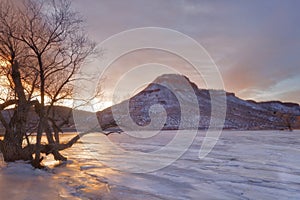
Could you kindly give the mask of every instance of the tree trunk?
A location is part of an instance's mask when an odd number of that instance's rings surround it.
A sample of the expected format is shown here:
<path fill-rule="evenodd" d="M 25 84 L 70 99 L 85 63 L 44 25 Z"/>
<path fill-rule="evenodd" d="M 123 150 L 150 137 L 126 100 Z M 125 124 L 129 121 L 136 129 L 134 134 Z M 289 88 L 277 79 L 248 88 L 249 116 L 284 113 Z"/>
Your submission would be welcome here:
<path fill-rule="evenodd" d="M 19 69 L 19 65 L 17 61 L 12 62 L 12 70 L 11 75 L 15 86 L 15 90 L 18 98 L 16 101 L 16 107 L 14 111 L 13 115 L 9 123 L 5 122 L 4 118 L 1 120 L 4 125 L 6 129 L 4 140 L 0 142 L 0 148 L 3 155 L 5 161 L 28 160 L 32 160 L 32 154 L 26 150 L 24 150 L 22 146 L 23 138 L 26 133 L 26 126 L 29 109 L 29 105 L 26 99 L 23 86 L 21 80 L 20 72 Z"/>
<path fill-rule="evenodd" d="M 9 140 L 5 139 L 2 141 L 0 141 L 0 148 L 4 158 L 4 161 L 9 162 L 13 162 L 19 160 L 31 161 L 32 159 L 32 150 L 31 150 L 28 148 L 22 148 L 22 146 L 14 141 L 15 140 Z"/>

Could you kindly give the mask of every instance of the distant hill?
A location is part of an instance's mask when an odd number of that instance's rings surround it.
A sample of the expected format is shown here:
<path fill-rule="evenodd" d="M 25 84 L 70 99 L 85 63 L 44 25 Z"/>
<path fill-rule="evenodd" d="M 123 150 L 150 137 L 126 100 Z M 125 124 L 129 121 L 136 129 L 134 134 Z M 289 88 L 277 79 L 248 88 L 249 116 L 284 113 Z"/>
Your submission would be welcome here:
<path fill-rule="evenodd" d="M 54 106 L 50 111 L 50 116 L 59 124 L 63 121 L 65 122 L 62 128 L 63 132 L 74 132 L 77 130 L 76 129 L 73 117 L 74 110 L 68 107 L 60 106 Z M 33 108 L 32 107 L 29 113 L 28 122 L 27 128 L 28 126 L 28 130 L 30 133 L 30 130 L 36 128 L 39 118 Z M 77 120 L 88 120 L 90 116 L 96 115 L 93 113 L 89 112 L 80 110 L 76 110 L 76 116 L 81 116 L 79 117 L 81 118 L 77 117 Z M 3 115 L 7 122 L 9 121 L 13 114 L 13 109 L 7 109 L 2 111 L 1 111 Z M 1 123 L 0 124 L 0 134 L 3 134 L 5 130 Z"/>
<path fill-rule="evenodd" d="M 113 127 L 123 128 L 127 125 L 118 123 L 119 127 L 114 119 L 121 121 L 130 117 L 138 126 L 146 126 L 151 122 L 149 114 L 149 110 L 152 105 L 158 104 L 164 107 L 167 115 L 167 119 L 163 126 L 163 129 L 170 130 L 178 129 L 181 121 L 181 114 L 179 102 L 176 96 L 165 86 L 171 86 L 175 87 L 178 98 L 187 105 L 189 109 L 194 110 L 195 106 L 199 106 L 201 116 L 198 125 L 198 129 L 207 129 L 209 125 L 211 114 L 211 107 L 210 90 L 203 89 L 199 89 L 196 84 L 190 81 L 187 77 L 176 74 L 168 74 L 160 76 L 156 79 L 143 90 L 131 98 L 118 104 L 98 112 L 97 113 L 98 120 L 103 130 Z M 298 104 L 294 103 L 284 103 L 279 101 L 259 102 L 248 100 L 244 100 L 237 97 L 232 93 L 226 92 L 227 108 L 224 129 L 251 130 L 282 129 L 300 129 L 300 108 Z M 190 100 L 191 91 L 188 91 L 183 84 L 186 80 L 193 89 L 193 93 L 197 96 L 198 105 L 193 104 Z M 126 108 L 129 104 L 129 116 L 126 112 Z M 188 120 L 194 120 L 195 116 L 191 115 Z M 113 118 L 112 111 L 115 110 Z M 153 129 L 160 128 L 154 126 Z M 155 113 L 158 115 L 164 113 Z M 193 127 L 184 127 L 187 128 L 195 128 Z M 219 91 L 214 91 L 215 93 Z"/>

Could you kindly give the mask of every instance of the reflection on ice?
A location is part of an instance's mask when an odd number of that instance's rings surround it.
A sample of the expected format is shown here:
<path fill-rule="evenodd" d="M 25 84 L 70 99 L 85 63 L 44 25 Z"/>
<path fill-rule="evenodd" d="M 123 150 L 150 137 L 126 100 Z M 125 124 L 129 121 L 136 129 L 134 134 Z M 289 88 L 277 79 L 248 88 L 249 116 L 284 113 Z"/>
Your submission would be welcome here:
<path fill-rule="evenodd" d="M 127 165 L 135 160 L 127 160 L 115 151 L 108 149 L 92 146 L 98 144 L 98 136 L 90 135 L 90 141 L 84 140 L 64 152 L 68 157 L 69 161 L 51 169 L 51 174 L 38 170 L 32 170 L 30 166 L 21 163 L 4 165 L 0 173 L 0 192 L 17 198 L 23 195 L 28 199 L 38 197 L 44 198 L 43 193 L 52 196 L 62 199 L 165 199 L 300 199 L 300 152 L 299 148 L 300 140 L 299 135 L 300 131 L 287 132 L 283 131 L 224 131 L 217 144 L 206 158 L 199 160 L 198 155 L 205 132 L 200 132 L 187 152 L 179 159 L 165 168 L 149 173 L 138 174 L 115 170 L 100 161 L 104 159 L 110 159 L 120 165 Z M 144 140 L 133 140 L 121 134 L 109 135 L 110 140 L 128 151 L 138 151 L 147 152 L 154 151 L 165 145 L 172 139 L 174 132 L 168 131 L 159 137 L 155 137 L 151 142 Z M 156 160 L 164 162 L 170 156 L 161 154 Z M 52 166 L 56 164 L 49 157 L 44 161 Z M 151 164 L 151 160 L 146 160 L 140 167 Z M 96 150 L 101 150 L 101 154 L 97 154 Z M 7 188 L 15 188 L 8 191 Z"/>

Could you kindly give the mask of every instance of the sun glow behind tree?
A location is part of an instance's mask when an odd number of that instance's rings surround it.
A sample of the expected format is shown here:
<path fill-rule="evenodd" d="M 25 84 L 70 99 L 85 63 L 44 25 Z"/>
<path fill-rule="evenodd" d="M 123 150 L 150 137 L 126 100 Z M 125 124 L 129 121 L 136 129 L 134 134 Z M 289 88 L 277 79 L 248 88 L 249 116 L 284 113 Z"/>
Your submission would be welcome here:
<path fill-rule="evenodd" d="M 58 152 L 71 146 L 79 139 L 78 135 L 67 142 L 62 143 L 59 139 L 59 133 L 62 132 L 61 127 L 69 122 L 65 117 L 71 117 L 71 109 L 63 118 L 55 114 L 56 105 L 65 99 L 71 99 L 73 88 L 73 84 L 76 74 L 86 58 L 94 54 L 95 44 L 87 38 L 81 16 L 71 8 L 71 1 L 67 0 L 39 1 L 29 0 L 24 0 L 21 7 L 8 1 L 0 5 L 0 54 L 1 66 L 0 70 L 1 86 L 1 97 L 0 110 L 4 110 L 11 106 L 15 105 L 12 117 L 7 121 L 0 111 L 0 120 L 5 128 L 5 136 L 3 140 L 0 140 L 0 148 L 3 153 L 5 161 L 27 160 L 31 161 L 34 167 L 42 167 L 40 164 L 43 158 L 42 153 L 52 154 L 56 160 L 66 160 L 66 158 Z M 36 132 L 36 143 L 32 144 L 27 139 L 27 146 L 23 147 L 23 140 L 28 138 L 28 131 L 32 132 Z M 31 109 L 37 114 L 38 120 L 32 129 L 29 121 Z M 47 136 L 48 144 L 41 144 L 41 139 L 44 132 Z M 50 14 L 43 12 L 46 10 L 53 10 Z"/>
<path fill-rule="evenodd" d="M 0 103 L 1 103 L 5 102 L 8 97 L 9 97 L 10 93 L 10 84 L 7 78 L 4 74 L 1 73 L 0 78 Z M 1 71 L 5 70 L 10 67 L 10 62 L 5 59 L 0 57 L 0 71 L 3 72 Z"/>
<path fill-rule="evenodd" d="M 7 61 L 3 59 L 0 58 L 0 63 L 1 69 L 3 67 L 7 67 L 9 65 L 9 61 Z"/>

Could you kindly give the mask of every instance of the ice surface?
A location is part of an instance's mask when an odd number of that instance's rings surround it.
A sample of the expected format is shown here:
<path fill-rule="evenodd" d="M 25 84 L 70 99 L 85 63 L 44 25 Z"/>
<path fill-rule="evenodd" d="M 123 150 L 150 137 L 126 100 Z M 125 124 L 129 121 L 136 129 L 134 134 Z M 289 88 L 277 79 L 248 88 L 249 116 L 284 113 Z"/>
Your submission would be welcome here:
<path fill-rule="evenodd" d="M 85 141 L 77 144 L 64 152 L 68 156 L 69 162 L 54 168 L 50 157 L 45 161 L 53 167 L 49 172 L 31 169 L 30 165 L 22 163 L 15 163 L 3 166 L 0 172 L 0 185 L 1 199 L 126 199 L 231 199 L 300 199 L 300 131 L 225 131 L 211 153 L 203 159 L 198 158 L 199 151 L 205 132 L 200 131 L 193 144 L 185 154 L 171 165 L 160 170 L 144 174 L 139 174 L 124 172 L 112 169 L 108 166 L 103 165 L 100 160 L 104 158 L 110 158 L 120 156 L 109 150 L 98 157 L 92 151 L 90 144 Z M 123 134 L 111 134 L 110 139 L 117 144 L 129 150 L 136 150 L 147 151 L 159 148 L 167 143 L 174 134 L 174 131 L 166 131 L 159 137 L 155 137 L 150 143 L 143 139 L 139 142 L 130 139 Z M 119 164 L 128 164 L 126 160 Z M 97 136 L 93 142 L 97 144 Z M 166 159 L 164 155 L 159 159 Z"/>
<path fill-rule="evenodd" d="M 22 162 L 18 162 L 14 163 L 10 163 L 5 166 L 2 166 L 0 172 L 0 199 L 9 199 L 13 200 L 18 199 L 24 199 L 28 200 L 35 199 L 44 199 L 46 200 L 59 199 L 59 194 L 56 182 L 48 172 L 40 170 L 34 170 L 29 164 Z"/>

